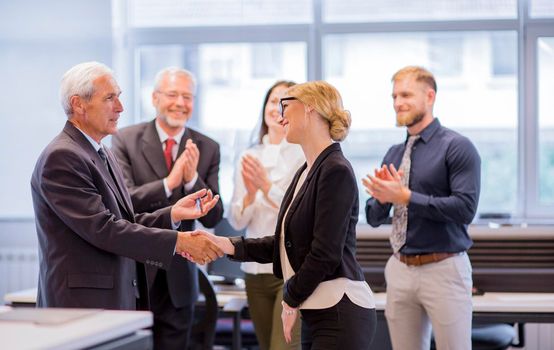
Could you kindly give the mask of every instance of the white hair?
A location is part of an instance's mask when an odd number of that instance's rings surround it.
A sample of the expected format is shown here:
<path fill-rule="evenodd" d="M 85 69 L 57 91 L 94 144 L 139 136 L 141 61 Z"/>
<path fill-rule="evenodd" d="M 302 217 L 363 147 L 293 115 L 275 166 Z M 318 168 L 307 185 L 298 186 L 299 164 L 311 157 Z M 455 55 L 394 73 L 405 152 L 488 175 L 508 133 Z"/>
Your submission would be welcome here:
<path fill-rule="evenodd" d="M 196 78 L 193 73 L 183 68 L 174 66 L 168 67 L 163 69 L 156 74 L 155 79 L 154 86 L 154 90 L 158 91 L 161 84 L 162 79 L 167 75 L 180 75 L 184 76 L 190 80 L 192 84 L 192 88 L 194 96 L 196 93 Z"/>
<path fill-rule="evenodd" d="M 71 98 L 76 95 L 81 97 L 86 100 L 90 100 L 94 93 L 94 88 L 93 81 L 100 77 L 107 75 L 113 76 L 113 71 L 107 66 L 98 62 L 91 61 L 78 64 L 69 69 L 63 76 L 61 81 L 60 94 L 61 103 L 65 113 L 68 117 L 68 118 L 72 116 L 73 112 L 71 104 Z"/>

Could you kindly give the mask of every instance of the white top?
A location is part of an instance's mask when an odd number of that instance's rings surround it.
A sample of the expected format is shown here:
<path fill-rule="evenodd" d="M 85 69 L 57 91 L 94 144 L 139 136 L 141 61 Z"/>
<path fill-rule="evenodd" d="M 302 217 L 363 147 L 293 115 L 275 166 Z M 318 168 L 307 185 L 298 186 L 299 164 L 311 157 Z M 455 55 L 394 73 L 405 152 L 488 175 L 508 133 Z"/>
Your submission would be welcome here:
<path fill-rule="evenodd" d="M 366 281 L 356 281 L 343 277 L 321 282 L 314 291 L 299 307 L 301 309 L 323 309 L 331 307 L 337 304 L 342 298 L 345 293 L 353 303 L 361 307 L 371 309 L 375 309 L 375 302 L 373 293 Z M 284 241 L 284 224 L 285 220 L 283 219 L 281 227 L 281 233 L 279 245 L 280 254 L 283 277 L 285 281 L 294 276 L 295 272 L 291 266 L 286 251 Z M 295 189 L 293 198 L 291 204 L 306 178 L 308 172 L 306 168 L 301 175 Z M 285 213 L 284 218 L 288 215 L 290 204 Z"/>
<path fill-rule="evenodd" d="M 299 145 L 291 144 L 284 140 L 278 145 L 270 144 L 268 134 L 262 138 L 262 144 L 256 145 L 245 151 L 243 155 L 248 154 L 253 156 L 261 161 L 268 173 L 268 177 L 272 183 L 268 196 L 275 204 L 280 205 L 286 190 L 290 184 L 295 173 L 305 161 L 304 155 Z M 246 238 L 259 238 L 274 234 L 277 222 L 278 209 L 266 200 L 262 192 L 258 191 L 255 200 L 247 208 L 243 208 L 243 201 L 246 191 L 241 174 L 240 160 L 236 167 L 234 191 L 231 202 L 228 220 L 233 227 L 238 230 L 246 228 Z M 272 264 L 261 264 L 253 262 L 246 262 L 241 264 L 242 271 L 252 274 L 273 274 Z"/>

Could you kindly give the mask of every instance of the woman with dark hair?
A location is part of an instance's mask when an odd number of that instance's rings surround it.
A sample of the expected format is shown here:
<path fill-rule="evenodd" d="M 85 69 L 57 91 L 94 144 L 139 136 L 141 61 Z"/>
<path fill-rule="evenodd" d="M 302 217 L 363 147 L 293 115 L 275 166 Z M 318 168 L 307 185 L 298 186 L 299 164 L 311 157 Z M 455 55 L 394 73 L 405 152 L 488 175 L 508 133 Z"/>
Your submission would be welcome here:
<path fill-rule="evenodd" d="M 235 175 L 235 186 L 228 220 L 237 231 L 246 228 L 246 238 L 258 238 L 275 231 L 278 211 L 285 192 L 290 183 L 295 172 L 305 160 L 301 148 L 286 141 L 284 129 L 280 123 L 279 102 L 287 88 L 294 85 L 292 81 L 277 81 L 266 93 L 261 115 L 261 121 L 257 143 L 243 153 Z M 292 343 L 286 344 L 281 321 L 283 280 L 274 276 L 272 264 L 261 264 L 253 262 L 245 262 L 241 266 L 245 273 L 246 290 L 250 313 L 261 350 L 296 349 L 300 348 L 300 328 L 299 321 L 292 333 Z"/>

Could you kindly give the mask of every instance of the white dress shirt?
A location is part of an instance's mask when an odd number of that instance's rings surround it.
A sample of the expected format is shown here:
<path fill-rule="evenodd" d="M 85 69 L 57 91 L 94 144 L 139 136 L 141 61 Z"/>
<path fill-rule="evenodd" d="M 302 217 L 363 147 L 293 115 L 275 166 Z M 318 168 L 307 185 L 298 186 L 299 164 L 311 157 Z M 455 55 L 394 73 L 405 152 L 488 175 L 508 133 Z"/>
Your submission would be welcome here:
<path fill-rule="evenodd" d="M 305 157 L 299 145 L 291 144 L 284 140 L 279 144 L 270 144 L 268 134 L 262 138 L 262 144 L 256 145 L 245 151 L 242 155 L 249 154 L 260 160 L 267 172 L 272 185 L 268 193 L 269 200 L 279 206 L 286 191 L 296 172 L 305 161 Z M 279 208 L 275 208 L 264 196 L 261 190 L 257 192 L 254 202 L 245 208 L 243 206 L 243 200 L 247 192 L 241 174 L 241 164 L 239 160 L 235 172 L 235 183 L 228 220 L 233 227 L 238 230 L 246 228 L 246 238 L 258 238 L 274 234 L 275 232 Z M 241 264 L 241 270 L 251 274 L 273 274 L 272 264 L 261 264 L 253 262 L 246 262 Z"/>

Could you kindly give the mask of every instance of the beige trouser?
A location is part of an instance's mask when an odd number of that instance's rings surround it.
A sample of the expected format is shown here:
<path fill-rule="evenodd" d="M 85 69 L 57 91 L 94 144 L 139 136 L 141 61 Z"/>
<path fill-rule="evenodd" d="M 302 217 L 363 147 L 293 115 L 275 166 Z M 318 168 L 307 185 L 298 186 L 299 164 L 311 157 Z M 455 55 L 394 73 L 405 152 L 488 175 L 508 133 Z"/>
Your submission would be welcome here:
<path fill-rule="evenodd" d="M 432 329 L 438 350 L 471 350 L 472 301 L 471 296 L 472 281 L 471 264 L 466 252 L 439 262 L 416 266 L 410 266 L 406 265 L 393 256 L 388 260 L 385 270 L 385 276 L 387 283 L 387 300 L 385 312 L 393 349 L 398 350 L 429 350 Z"/>

